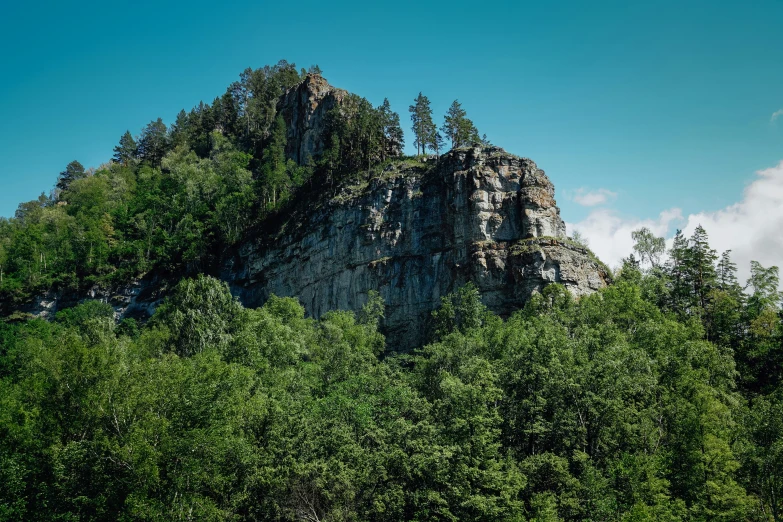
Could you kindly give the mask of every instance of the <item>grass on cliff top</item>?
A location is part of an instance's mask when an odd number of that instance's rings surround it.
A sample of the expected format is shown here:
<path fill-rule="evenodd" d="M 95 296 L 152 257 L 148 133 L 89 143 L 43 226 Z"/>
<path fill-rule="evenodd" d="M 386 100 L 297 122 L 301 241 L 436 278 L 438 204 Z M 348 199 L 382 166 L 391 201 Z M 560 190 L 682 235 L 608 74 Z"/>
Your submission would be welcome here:
<path fill-rule="evenodd" d="M 331 199 L 332 203 L 341 204 L 361 196 L 368 188 L 371 181 L 388 181 L 402 176 L 413 175 L 423 175 L 435 164 L 434 160 L 427 161 L 427 156 L 408 156 L 400 158 L 393 158 L 372 167 L 369 172 L 365 171 L 355 174 L 344 180 L 342 185 Z"/>

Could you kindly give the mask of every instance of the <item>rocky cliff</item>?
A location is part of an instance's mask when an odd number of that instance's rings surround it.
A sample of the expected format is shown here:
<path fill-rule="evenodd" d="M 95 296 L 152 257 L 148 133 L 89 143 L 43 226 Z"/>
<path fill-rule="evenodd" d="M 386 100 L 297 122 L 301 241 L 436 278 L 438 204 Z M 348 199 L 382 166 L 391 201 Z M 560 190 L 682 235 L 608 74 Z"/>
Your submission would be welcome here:
<path fill-rule="evenodd" d="M 332 87 L 321 75 L 313 74 L 307 76 L 303 82 L 283 95 L 278 102 L 277 111 L 283 118 L 287 127 L 287 142 L 286 153 L 288 158 L 292 159 L 301 165 L 307 162 L 308 158 L 315 159 L 320 155 L 324 148 L 324 140 L 327 121 L 327 113 L 332 109 L 340 105 L 348 94 L 346 91 Z"/>
<path fill-rule="evenodd" d="M 469 281 L 476 283 L 485 304 L 493 311 L 504 316 L 523 306 L 530 296 L 552 282 L 561 283 L 577 296 L 605 287 L 609 277 L 607 270 L 589 251 L 569 240 L 555 200 L 553 184 L 532 160 L 520 158 L 495 147 L 456 149 L 438 158 L 398 160 L 370 179 L 356 178 L 330 195 L 317 191 L 299 196 L 299 201 L 277 218 L 263 223 L 263 233 L 257 232 L 226 254 L 217 271 L 246 306 L 260 306 L 272 295 L 297 297 L 313 318 L 335 309 L 358 310 L 366 303 L 370 289 L 379 291 L 387 306 L 383 326 L 390 349 L 410 349 L 426 340 L 431 312 L 439 306 L 440 298 Z M 349 93 L 331 86 L 319 75 L 311 75 L 281 97 L 276 106 L 288 128 L 287 156 L 301 164 L 322 154 L 328 111 L 343 104 Z M 149 317 L 175 280 L 152 273 L 138 282 L 109 289 L 93 288 L 88 295 L 43 295 L 25 310 L 45 318 L 86 298 L 100 299 L 113 305 L 118 319 L 126 316 Z"/>
<path fill-rule="evenodd" d="M 402 161 L 371 180 L 342 190 L 338 195 L 302 205 L 273 233 L 246 241 L 226 263 L 222 275 L 242 302 L 249 306 L 261 305 L 271 294 L 297 297 L 314 318 L 332 309 L 358 310 L 367 300 L 368 290 L 377 289 L 387 304 L 384 326 L 391 349 L 408 349 L 425 341 L 431 311 L 439 306 L 440 298 L 470 280 L 476 284 L 486 305 L 495 312 L 507 316 L 548 283 L 559 282 L 577 296 L 605 287 L 609 278 L 605 269 L 587 250 L 568 241 L 555 201 L 553 185 L 535 163 L 493 147 L 455 150 L 430 162 Z"/>

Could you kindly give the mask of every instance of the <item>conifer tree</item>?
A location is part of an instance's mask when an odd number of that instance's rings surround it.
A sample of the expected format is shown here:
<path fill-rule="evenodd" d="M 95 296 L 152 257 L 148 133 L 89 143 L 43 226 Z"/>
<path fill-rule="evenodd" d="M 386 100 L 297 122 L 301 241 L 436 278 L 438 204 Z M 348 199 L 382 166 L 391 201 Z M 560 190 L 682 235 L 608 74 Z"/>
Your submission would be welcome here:
<path fill-rule="evenodd" d="M 133 137 L 129 131 L 125 131 L 127 132 L 121 137 L 118 145 L 114 147 L 114 155 L 113 157 L 114 161 L 124 166 L 127 166 L 134 162 L 137 156 L 137 145 Z"/>
<path fill-rule="evenodd" d="M 414 142 L 417 148 L 417 154 L 425 154 L 427 148 L 437 149 L 436 138 L 437 130 L 432 119 L 432 111 L 429 99 L 420 92 L 413 105 L 408 108 L 411 114 L 412 128 L 415 137 Z"/>
<path fill-rule="evenodd" d="M 436 130 L 432 137 L 432 141 L 430 146 L 434 151 L 436 155 L 440 155 L 440 151 L 443 147 L 444 142 L 441 133 Z"/>
<path fill-rule="evenodd" d="M 687 280 L 688 240 L 679 228 L 675 235 L 672 246 L 669 252 L 669 260 L 667 264 L 667 271 L 670 278 L 670 292 L 671 304 L 674 309 L 681 313 L 687 312 L 689 291 Z"/>
<path fill-rule="evenodd" d="M 732 262 L 730 255 L 732 250 L 725 250 L 722 254 L 716 268 L 716 278 L 718 286 L 721 290 L 729 293 L 735 296 L 741 293 L 742 289 L 738 282 L 737 275 L 736 277 L 737 269 L 736 264 Z"/>
<path fill-rule="evenodd" d="M 286 128 L 285 123 L 282 117 L 278 116 L 275 120 L 269 142 L 263 153 L 262 182 L 262 192 L 271 193 L 271 203 L 274 208 L 277 203 L 277 197 L 280 190 L 288 184 L 288 179 L 286 159 L 285 155 L 286 137 Z"/>
<path fill-rule="evenodd" d="M 61 172 L 58 177 L 58 181 L 56 186 L 59 191 L 66 191 L 72 182 L 85 176 L 85 170 L 82 164 L 78 161 L 74 160 L 67 165 L 64 171 Z"/>
<path fill-rule="evenodd" d="M 382 152 L 382 161 L 389 157 L 398 156 L 404 148 L 404 136 L 400 124 L 399 114 L 393 111 L 387 98 L 385 98 L 382 105 L 378 109 L 380 116 L 385 142 Z"/>
<path fill-rule="evenodd" d="M 169 147 L 167 129 L 161 118 L 149 123 L 142 132 L 138 144 L 138 156 L 140 160 L 148 163 L 154 167 L 160 166 L 161 162 Z"/>
<path fill-rule="evenodd" d="M 178 114 L 174 123 L 169 127 L 169 140 L 172 148 L 188 143 L 188 139 L 189 117 L 183 108 Z"/>
<path fill-rule="evenodd" d="M 441 130 L 450 141 L 453 148 L 457 148 L 480 142 L 478 131 L 471 120 L 466 117 L 466 113 L 457 99 L 453 101 L 444 119 L 444 123 Z"/>
<path fill-rule="evenodd" d="M 697 305 L 701 306 L 702 309 L 706 309 L 707 301 L 707 296 L 716 283 L 716 274 L 715 263 L 718 257 L 716 251 L 709 247 L 708 238 L 707 234 L 703 227 L 699 224 L 690 239 L 690 246 L 687 259 L 687 266 L 695 300 Z"/>

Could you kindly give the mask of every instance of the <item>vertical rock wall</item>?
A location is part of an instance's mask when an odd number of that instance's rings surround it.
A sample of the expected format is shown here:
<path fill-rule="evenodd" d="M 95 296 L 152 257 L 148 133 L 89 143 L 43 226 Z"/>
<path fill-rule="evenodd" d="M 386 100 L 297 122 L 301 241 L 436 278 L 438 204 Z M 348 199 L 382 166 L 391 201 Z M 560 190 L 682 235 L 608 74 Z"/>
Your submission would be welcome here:
<path fill-rule="evenodd" d="M 367 183 L 320 202 L 305 201 L 278 233 L 246 242 L 225 265 L 223 277 L 247 306 L 261 305 L 271 294 L 298 297 L 310 315 L 317 317 L 332 309 L 360 310 L 370 290 L 378 290 L 387 304 L 384 326 L 391 349 L 410 349 L 426 340 L 431 312 L 439 306 L 440 298 L 470 280 L 477 285 L 488 308 L 504 316 L 523 306 L 527 298 L 550 282 L 560 282 L 577 296 L 605 287 L 609 274 L 583 249 L 573 245 L 565 238 L 565 227 L 554 201 L 554 188 L 546 176 L 531 160 L 519 158 L 497 148 L 458 149 L 429 164 L 403 162 Z"/>

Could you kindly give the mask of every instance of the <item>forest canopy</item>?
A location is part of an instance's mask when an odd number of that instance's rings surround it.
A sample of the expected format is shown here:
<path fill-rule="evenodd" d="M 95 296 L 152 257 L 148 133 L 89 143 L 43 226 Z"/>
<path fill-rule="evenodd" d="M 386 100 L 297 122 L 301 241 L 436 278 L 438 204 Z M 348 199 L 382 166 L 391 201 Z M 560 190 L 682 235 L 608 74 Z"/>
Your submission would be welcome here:
<path fill-rule="evenodd" d="M 73 160 L 60 172 L 52 193 L 20 205 L 14 217 L 0 222 L 0 520 L 410 521 L 779 521 L 783 519 L 783 334 L 779 269 L 752 262 L 748 282 L 739 282 L 730 251 L 718 255 L 701 226 L 689 237 L 678 231 L 671 246 L 645 228 L 633 232 L 634 248 L 607 288 L 576 300 L 564 286 L 552 283 L 507 318 L 490 313 L 473 283 L 454 289 L 431 315 L 428 343 L 407 354 L 389 352 L 383 332 L 385 305 L 378 293 L 370 291 L 360 312 L 332 310 L 318 319 L 308 318 L 298 299 L 272 296 L 261 308 L 245 308 L 221 281 L 209 276 L 223 251 L 290 209 L 298 199 L 369 179 L 400 158 L 404 137 L 399 118 L 387 100 L 377 106 L 354 94 L 329 115 L 324 153 L 299 165 L 286 156 L 286 126 L 275 105 L 280 95 L 320 69 L 300 70 L 283 60 L 274 66 L 247 70 L 218 99 L 178 115 L 171 127 L 155 118 L 137 134 L 123 133 L 110 162 L 93 169 Z M 46 321 L 21 312 L 34 296 L 121 284 L 153 272 L 167 277 L 167 297 L 148 321 L 117 320 L 110 304 L 89 298 Z M 440 153 L 447 138 L 453 148 L 487 143 L 456 99 L 438 129 L 427 98 L 420 92 L 409 108 L 416 151 Z"/>
<path fill-rule="evenodd" d="M 780 308 L 763 284 L 747 296 L 714 277 L 707 310 L 699 306 L 700 287 L 672 279 L 675 261 L 665 271 L 641 270 L 630 258 L 611 287 L 575 301 L 563 286 L 552 284 L 506 321 L 488 312 L 472 284 L 447 297 L 433 315 L 432 342 L 408 355 L 387 354 L 379 328 L 385 310 L 381 298 L 372 292 L 361 313 L 333 311 L 318 320 L 308 319 L 297 299 L 273 297 L 259 309 L 246 309 L 232 297 L 225 283 L 205 276 L 182 280 L 148 324 L 115 323 L 111 306 L 93 300 L 58 313 L 54 321 L 33 320 L 0 324 L 0 520 L 339 520 L 779 520 L 783 477 L 783 404 Z M 775 273 L 753 275 L 777 284 Z M 687 242 L 689 259 L 699 246 Z"/>

